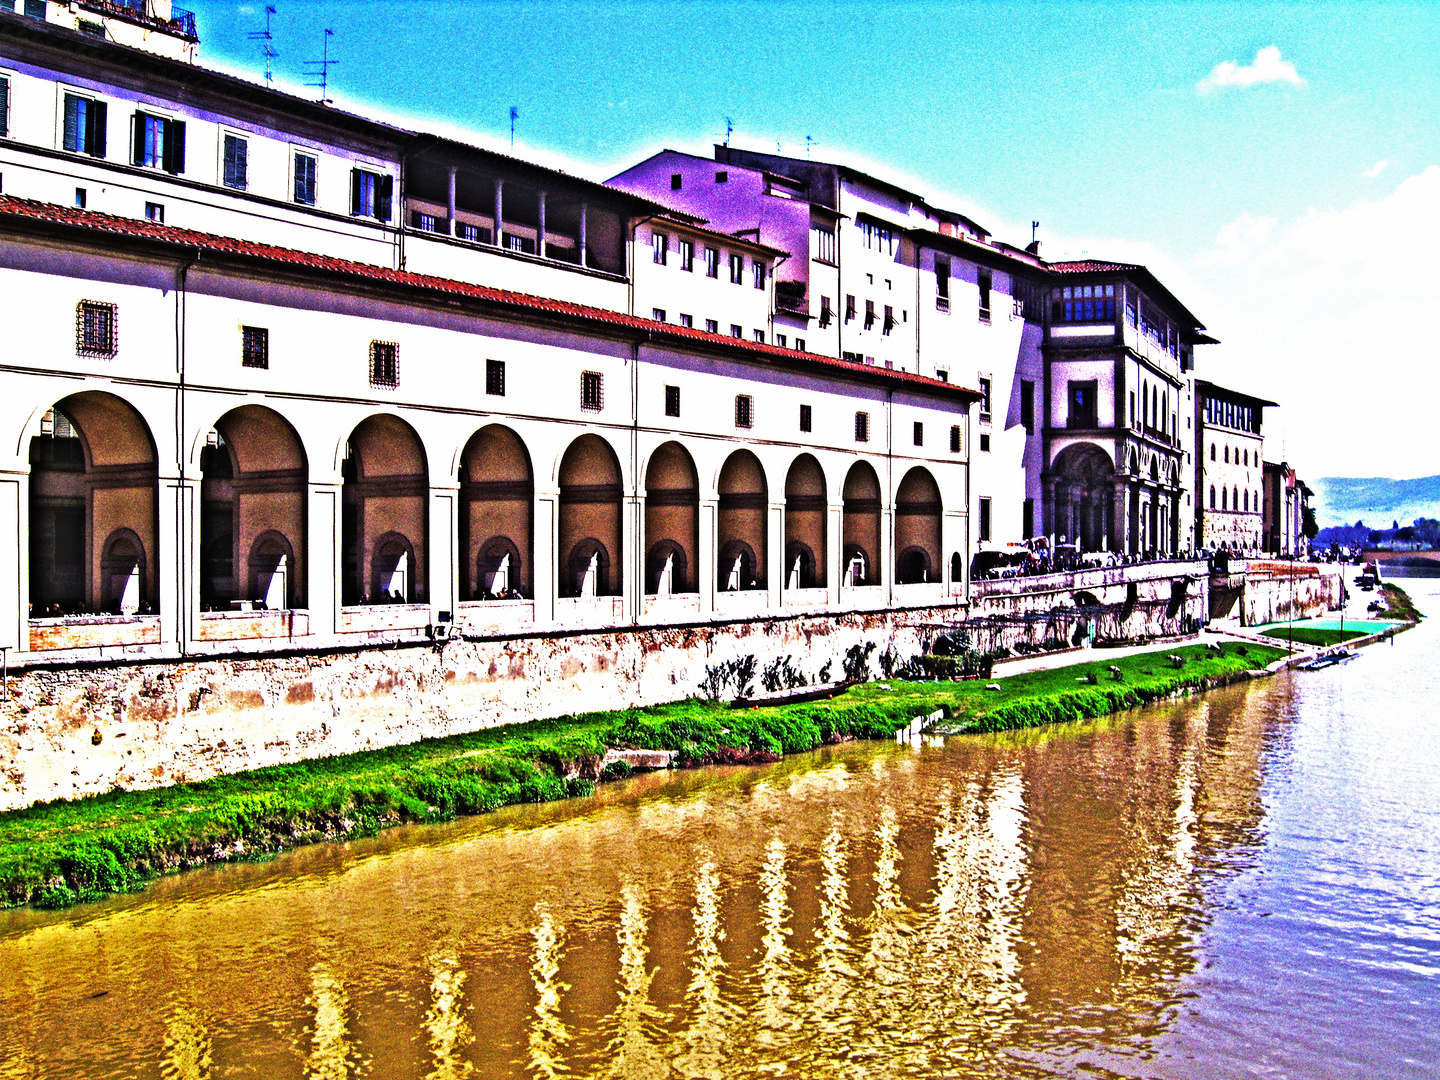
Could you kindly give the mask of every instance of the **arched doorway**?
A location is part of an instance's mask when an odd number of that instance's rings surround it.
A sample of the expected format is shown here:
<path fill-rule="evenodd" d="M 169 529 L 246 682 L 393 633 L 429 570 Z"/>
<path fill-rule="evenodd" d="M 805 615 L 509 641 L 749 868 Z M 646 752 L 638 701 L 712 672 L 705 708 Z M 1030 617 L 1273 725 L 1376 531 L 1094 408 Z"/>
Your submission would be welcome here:
<path fill-rule="evenodd" d="M 880 517 L 881 503 L 879 482 L 873 467 L 866 461 L 856 461 L 847 474 L 843 490 L 843 539 L 845 559 L 843 584 L 850 587 L 879 584 L 878 559 L 880 548 Z"/>
<path fill-rule="evenodd" d="M 490 424 L 472 435 L 462 452 L 459 475 L 461 497 L 460 546 L 462 557 L 461 596 L 466 599 L 533 597 L 533 473 L 529 454 L 519 436 L 509 428 Z"/>
<path fill-rule="evenodd" d="M 817 460 L 811 454 L 801 454 L 792 464 L 787 473 L 785 488 L 785 588 L 789 590 L 825 587 L 827 580 L 826 553 L 828 500 L 824 474 Z"/>
<path fill-rule="evenodd" d="M 941 532 L 942 504 L 938 485 L 929 470 L 916 466 L 906 473 L 896 493 L 896 581 L 905 584 L 941 581 Z"/>
<path fill-rule="evenodd" d="M 677 442 L 672 441 L 664 444 L 654 452 L 646 469 L 644 514 L 646 554 L 646 593 L 653 595 L 697 592 L 698 586 L 694 573 L 698 536 L 698 478 L 691 455 Z"/>
<path fill-rule="evenodd" d="M 425 602 L 428 475 L 423 445 L 408 423 L 389 414 L 377 414 L 361 422 L 350 435 L 342 465 L 343 486 L 342 509 L 342 603 L 349 605 Z"/>
<path fill-rule="evenodd" d="M 268 408 L 249 404 L 225 413 L 209 433 L 201 453 L 200 596 L 202 609 L 223 610 L 238 602 L 251 602 L 271 610 L 305 606 L 305 582 L 302 562 L 305 543 L 307 459 L 298 436 L 286 420 Z"/>
<path fill-rule="evenodd" d="M 622 475 L 617 457 L 608 443 L 597 435 L 586 433 L 570 444 L 562 459 L 560 468 L 558 576 L 561 597 L 592 597 L 622 595 Z"/>
<path fill-rule="evenodd" d="M 763 468 L 754 454 L 747 450 L 737 450 L 727 458 L 721 470 L 718 485 L 718 545 L 717 590 L 722 591 L 739 591 L 766 588 L 768 488 Z"/>
<path fill-rule="evenodd" d="M 133 406 L 108 392 L 86 392 L 64 398 L 42 416 L 40 433 L 30 440 L 29 551 L 30 610 L 32 619 L 94 613 L 133 614 L 157 611 L 158 595 L 154 557 L 157 533 L 158 456 L 148 427 Z"/>
<path fill-rule="evenodd" d="M 1094 444 L 1082 443 L 1069 446 L 1058 455 L 1052 468 L 1054 488 L 1054 519 L 1051 531 L 1079 543 L 1082 549 L 1092 552 L 1109 546 L 1115 476 L 1112 460 L 1104 450 Z"/>

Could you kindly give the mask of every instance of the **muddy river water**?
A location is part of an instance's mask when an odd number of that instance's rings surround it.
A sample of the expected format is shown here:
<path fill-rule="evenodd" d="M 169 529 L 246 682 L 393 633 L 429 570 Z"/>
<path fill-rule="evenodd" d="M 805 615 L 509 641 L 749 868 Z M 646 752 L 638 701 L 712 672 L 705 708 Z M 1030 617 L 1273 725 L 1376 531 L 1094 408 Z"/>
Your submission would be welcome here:
<path fill-rule="evenodd" d="M 1440 617 L 1345 666 L 1278 677 L 1097 723 L 927 745 L 848 744 L 758 769 L 722 768 L 634 778 L 572 803 L 525 808 L 161 880 L 142 893 L 58 913 L 0 912 L 0 1077 L 627 1077 L 1437 1077 L 1440 1062 Z M 1440 578 L 1411 581 L 1421 609 L 1440 613 Z"/>

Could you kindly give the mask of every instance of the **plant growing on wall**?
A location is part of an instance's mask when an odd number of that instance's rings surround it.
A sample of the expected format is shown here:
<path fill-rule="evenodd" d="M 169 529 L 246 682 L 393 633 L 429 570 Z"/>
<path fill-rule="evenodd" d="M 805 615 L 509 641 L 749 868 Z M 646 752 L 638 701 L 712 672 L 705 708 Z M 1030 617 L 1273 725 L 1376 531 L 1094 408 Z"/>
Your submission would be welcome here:
<path fill-rule="evenodd" d="M 804 673 L 792 665 L 792 656 L 787 654 L 783 657 L 778 657 L 762 670 L 761 681 L 766 691 L 773 693 L 783 689 L 791 689 L 808 685 L 808 679 Z"/>
<path fill-rule="evenodd" d="M 857 644 L 848 649 L 843 664 L 843 668 L 846 680 L 853 681 L 866 681 L 870 678 L 869 657 L 876 649 L 876 644 L 870 640 L 861 645 Z"/>
<path fill-rule="evenodd" d="M 753 681 L 757 664 L 756 658 L 752 653 L 713 665 L 707 665 L 700 687 L 705 696 L 713 700 L 721 700 L 727 698 L 744 698 L 753 695 Z"/>

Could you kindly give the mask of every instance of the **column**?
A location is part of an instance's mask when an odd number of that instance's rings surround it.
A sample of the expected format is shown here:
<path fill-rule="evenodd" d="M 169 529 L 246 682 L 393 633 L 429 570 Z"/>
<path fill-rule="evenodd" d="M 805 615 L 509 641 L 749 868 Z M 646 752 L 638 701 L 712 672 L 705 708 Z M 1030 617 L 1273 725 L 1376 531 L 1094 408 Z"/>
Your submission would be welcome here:
<path fill-rule="evenodd" d="M 785 502 L 771 502 L 768 506 L 766 522 L 766 543 L 768 607 L 772 610 L 783 608 L 785 583 L 784 576 L 786 571 L 784 522 Z"/>
<path fill-rule="evenodd" d="M 579 251 L 579 266 L 588 267 L 587 240 L 587 204 L 581 203 L 579 207 L 579 233 L 578 237 Z"/>
<path fill-rule="evenodd" d="M 538 194 L 538 221 L 536 251 L 536 255 L 541 258 L 546 258 L 545 246 L 546 226 L 546 193 L 543 189 Z"/>
<path fill-rule="evenodd" d="M 537 492 L 533 510 L 532 551 L 532 582 L 534 609 L 534 623 L 537 628 L 552 626 L 557 618 L 558 579 L 557 572 L 558 522 L 558 492 L 549 492 L 542 494 Z"/>
<path fill-rule="evenodd" d="M 493 242 L 498 247 L 503 246 L 503 180 L 497 179 L 495 183 L 495 215 Z"/>
<path fill-rule="evenodd" d="M 310 482 L 307 486 L 307 513 L 306 546 L 307 573 L 306 590 L 310 615 L 310 632 L 316 635 L 333 635 L 337 631 L 340 602 L 339 584 L 341 571 L 341 516 L 342 484 L 337 480 L 329 483 Z"/>
<path fill-rule="evenodd" d="M 1129 552 L 1128 538 L 1130 526 L 1129 513 L 1130 502 L 1128 485 L 1125 481 L 1117 479 L 1113 487 L 1113 505 L 1112 534 L 1114 551 L 1123 555 Z"/>
<path fill-rule="evenodd" d="M 715 608 L 717 583 L 718 501 L 713 499 L 701 500 L 698 508 L 696 566 L 695 570 L 701 618 L 709 618 Z"/>
<path fill-rule="evenodd" d="M 448 185 L 447 208 L 448 218 L 447 233 L 452 236 L 457 234 L 456 218 L 457 214 L 457 168 L 453 166 L 448 169 Z"/>
<path fill-rule="evenodd" d="M 968 517 L 965 513 L 947 511 L 942 514 L 941 531 L 942 580 L 945 584 L 945 596 L 950 597 L 958 594 L 965 603 L 969 600 L 968 578 L 969 546 L 966 536 Z M 961 554 L 962 571 L 958 581 L 952 576 L 951 555 L 957 552 Z"/>
<path fill-rule="evenodd" d="M 895 523 L 893 506 L 883 506 L 880 512 L 880 549 L 878 556 L 882 564 L 881 582 L 885 589 L 884 593 L 886 606 L 893 606 L 895 599 L 894 532 Z"/>
<path fill-rule="evenodd" d="M 14 537 L 14 544 L 0 543 L 0 581 L 6 585 L 0 592 L 0 645 L 11 650 L 28 651 L 28 578 L 29 524 L 28 519 L 29 475 L 17 470 L 0 474 L 0 536 Z"/>
<path fill-rule="evenodd" d="M 828 507 L 827 517 L 826 558 L 826 586 L 828 590 L 829 607 L 836 609 L 841 607 L 843 568 L 843 503 L 831 503 Z"/>
<path fill-rule="evenodd" d="M 432 624 L 437 618 L 437 612 L 447 611 L 453 621 L 458 613 L 458 576 L 456 570 L 457 560 L 459 487 L 457 482 L 444 485 L 432 485 L 429 490 L 428 509 L 429 526 L 427 547 L 429 580 L 427 594 Z"/>
<path fill-rule="evenodd" d="M 645 588 L 644 572 L 645 564 L 644 499 L 637 495 L 624 496 L 622 503 L 623 561 L 625 568 L 623 591 L 625 602 L 625 622 L 633 624 L 640 622 L 644 612 Z"/>
<path fill-rule="evenodd" d="M 158 483 L 156 549 L 150 571 L 156 578 L 161 640 L 169 651 L 194 639 L 199 628 L 199 599 L 195 573 L 199 558 L 199 541 L 196 517 L 199 482 L 161 476 Z"/>

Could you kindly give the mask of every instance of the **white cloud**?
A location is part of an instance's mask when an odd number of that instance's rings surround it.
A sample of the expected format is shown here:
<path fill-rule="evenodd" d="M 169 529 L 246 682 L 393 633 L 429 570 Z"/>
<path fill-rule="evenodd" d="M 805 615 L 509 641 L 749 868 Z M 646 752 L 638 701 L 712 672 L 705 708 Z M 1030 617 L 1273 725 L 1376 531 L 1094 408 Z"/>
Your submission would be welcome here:
<path fill-rule="evenodd" d="M 1207 94 L 1215 90 L 1228 87 L 1243 88 L 1276 83 L 1284 83 L 1301 87 L 1307 84 L 1291 62 L 1283 59 L 1278 46 L 1272 45 L 1259 49 L 1252 63 L 1246 66 L 1234 61 L 1225 61 L 1217 64 L 1207 76 L 1197 84 L 1197 92 Z"/>
<path fill-rule="evenodd" d="M 1369 179 L 1376 178 L 1392 163 L 1387 160 L 1383 160 L 1376 163 L 1369 168 L 1363 171 L 1362 176 Z"/>

